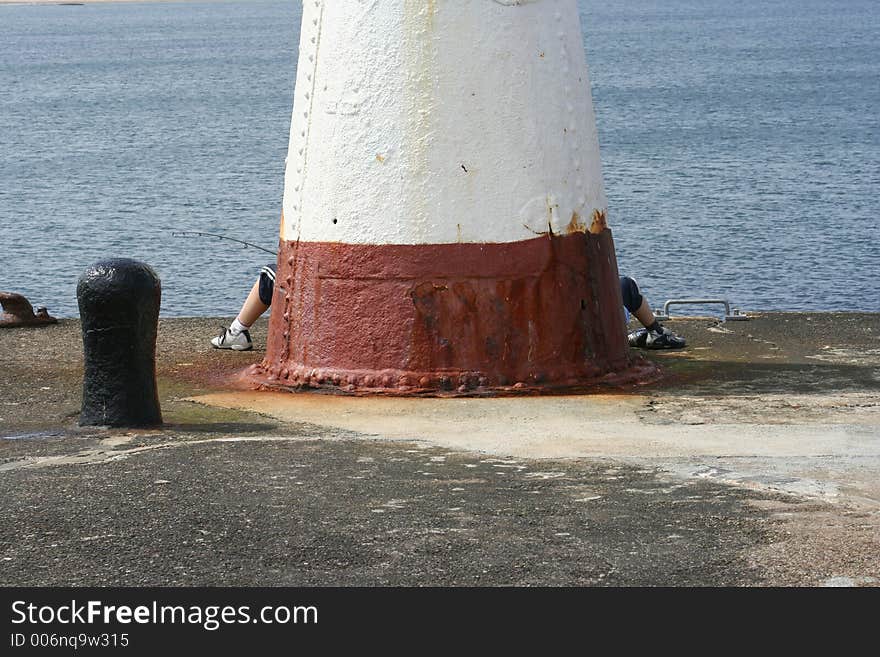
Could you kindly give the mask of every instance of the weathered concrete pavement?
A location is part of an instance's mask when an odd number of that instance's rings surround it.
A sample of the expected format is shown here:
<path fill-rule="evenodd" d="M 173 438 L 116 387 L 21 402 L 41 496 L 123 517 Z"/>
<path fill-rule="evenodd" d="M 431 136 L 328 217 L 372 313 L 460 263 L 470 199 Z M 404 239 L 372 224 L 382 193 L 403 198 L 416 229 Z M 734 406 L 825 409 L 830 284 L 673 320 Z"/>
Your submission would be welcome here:
<path fill-rule="evenodd" d="M 207 344 L 217 320 L 163 320 L 160 324 L 159 371 L 165 427 L 155 431 L 82 430 L 76 426 L 81 380 L 79 322 L 65 321 L 53 328 L 0 330 L 0 518 L 0 581 L 5 585 L 354 585 L 880 585 L 880 316 L 863 314 L 765 314 L 748 322 L 720 325 L 704 319 L 670 321 L 691 343 L 686 351 L 648 353 L 667 369 L 667 379 L 649 387 L 588 396 L 475 399 L 370 399 L 309 394 L 284 395 L 231 390 L 231 374 L 262 357 L 260 353 L 217 352 Z M 266 343 L 263 328 L 254 334 L 259 347 Z"/>

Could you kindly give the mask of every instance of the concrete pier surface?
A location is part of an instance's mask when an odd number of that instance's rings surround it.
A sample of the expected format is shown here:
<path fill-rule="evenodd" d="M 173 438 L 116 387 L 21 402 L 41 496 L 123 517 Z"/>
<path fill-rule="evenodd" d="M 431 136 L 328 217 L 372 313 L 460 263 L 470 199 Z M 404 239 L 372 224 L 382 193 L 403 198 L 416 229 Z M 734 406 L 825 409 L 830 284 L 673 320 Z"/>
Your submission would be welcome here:
<path fill-rule="evenodd" d="M 154 430 L 79 428 L 83 348 L 78 320 L 42 328 L 0 329 L 0 585 L 343 585 L 880 586 L 880 314 L 762 313 L 743 323 L 694 318 L 666 322 L 690 342 L 685 351 L 639 352 L 664 367 L 665 379 L 640 388 L 604 389 L 593 395 L 446 399 L 370 398 L 309 393 L 286 394 L 235 389 L 234 374 L 264 357 L 265 321 L 256 326 L 254 352 L 214 351 L 208 343 L 222 319 L 163 319 L 159 326 L 158 371 L 164 426 Z"/>

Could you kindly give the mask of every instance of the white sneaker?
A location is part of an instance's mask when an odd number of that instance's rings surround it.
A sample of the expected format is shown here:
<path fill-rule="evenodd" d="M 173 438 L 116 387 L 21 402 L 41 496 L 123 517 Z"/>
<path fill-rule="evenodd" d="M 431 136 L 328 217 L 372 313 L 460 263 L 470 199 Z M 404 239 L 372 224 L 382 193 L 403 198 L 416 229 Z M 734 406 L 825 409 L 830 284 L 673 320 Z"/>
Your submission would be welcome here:
<path fill-rule="evenodd" d="M 227 327 L 221 327 L 219 335 L 211 340 L 212 347 L 220 349 L 230 349 L 238 351 L 246 351 L 253 349 L 253 344 L 248 331 L 244 330 L 234 336 Z"/>

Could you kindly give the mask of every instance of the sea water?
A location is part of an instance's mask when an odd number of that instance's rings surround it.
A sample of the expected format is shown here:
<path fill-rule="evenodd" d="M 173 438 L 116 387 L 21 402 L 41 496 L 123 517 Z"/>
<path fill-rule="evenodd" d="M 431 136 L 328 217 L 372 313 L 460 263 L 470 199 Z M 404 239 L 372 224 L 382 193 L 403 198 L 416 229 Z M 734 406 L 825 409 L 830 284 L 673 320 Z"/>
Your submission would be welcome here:
<path fill-rule="evenodd" d="M 875 239 L 880 211 L 880 13 L 876 0 L 617 0 L 580 0 L 610 212 L 620 271 L 636 277 L 656 307 L 668 298 L 721 296 L 742 310 L 880 310 L 880 247 Z M 108 256 L 132 257 L 152 264 L 163 280 L 163 316 L 235 315 L 260 266 L 273 256 L 223 240 L 175 237 L 174 230 L 210 231 L 276 249 L 301 12 L 299 0 L 57 5 L 0 5 L 0 290 L 21 292 L 59 317 L 76 317 L 76 279 L 89 264 Z"/>

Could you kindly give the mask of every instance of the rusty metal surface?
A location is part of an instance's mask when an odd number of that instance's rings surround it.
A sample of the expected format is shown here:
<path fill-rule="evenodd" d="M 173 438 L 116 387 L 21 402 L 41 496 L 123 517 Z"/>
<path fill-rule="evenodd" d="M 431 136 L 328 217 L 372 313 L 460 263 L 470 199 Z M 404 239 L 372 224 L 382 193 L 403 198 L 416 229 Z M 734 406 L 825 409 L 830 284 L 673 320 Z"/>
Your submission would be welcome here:
<path fill-rule="evenodd" d="M 353 394 L 468 395 L 576 390 L 599 385 L 651 380 L 657 376 L 656 366 L 632 356 L 626 343 L 616 261 L 611 232 L 578 232 L 563 236 L 549 235 L 523 242 L 498 244 L 386 245 L 282 242 L 266 358 L 244 376 L 258 385 L 278 389 L 316 388 Z"/>
<path fill-rule="evenodd" d="M 8 328 L 30 326 L 37 326 L 57 323 L 57 319 L 49 315 L 46 308 L 38 307 L 35 312 L 30 302 L 22 295 L 9 292 L 0 292 L 0 305 L 4 311 L 0 315 L 0 328 Z"/>

